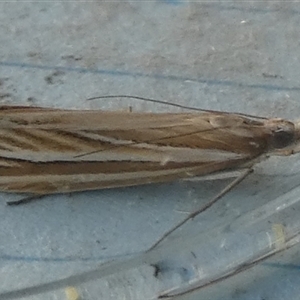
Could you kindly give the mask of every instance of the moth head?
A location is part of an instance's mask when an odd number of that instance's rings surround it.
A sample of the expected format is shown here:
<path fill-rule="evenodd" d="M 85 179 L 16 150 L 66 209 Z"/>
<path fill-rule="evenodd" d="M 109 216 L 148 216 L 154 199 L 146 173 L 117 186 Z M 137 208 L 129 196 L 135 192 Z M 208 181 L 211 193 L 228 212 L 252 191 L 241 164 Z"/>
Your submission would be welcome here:
<path fill-rule="evenodd" d="M 271 120 L 267 120 L 265 124 L 270 131 L 270 147 L 276 150 L 277 149 L 281 149 L 294 146 L 294 145 L 297 140 L 297 131 L 294 123 L 281 119 L 269 119 Z"/>

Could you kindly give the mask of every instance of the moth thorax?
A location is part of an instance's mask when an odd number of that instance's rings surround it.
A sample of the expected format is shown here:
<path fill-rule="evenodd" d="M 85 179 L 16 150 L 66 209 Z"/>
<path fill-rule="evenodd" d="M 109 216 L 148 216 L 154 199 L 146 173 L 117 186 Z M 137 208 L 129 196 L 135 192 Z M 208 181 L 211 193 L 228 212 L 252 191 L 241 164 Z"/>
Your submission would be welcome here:
<path fill-rule="evenodd" d="M 295 142 L 296 136 L 295 131 L 295 127 L 293 123 L 285 120 L 279 119 L 271 119 L 267 121 L 267 126 L 271 132 L 270 141 L 270 147 L 274 149 L 281 149 L 290 146 Z"/>

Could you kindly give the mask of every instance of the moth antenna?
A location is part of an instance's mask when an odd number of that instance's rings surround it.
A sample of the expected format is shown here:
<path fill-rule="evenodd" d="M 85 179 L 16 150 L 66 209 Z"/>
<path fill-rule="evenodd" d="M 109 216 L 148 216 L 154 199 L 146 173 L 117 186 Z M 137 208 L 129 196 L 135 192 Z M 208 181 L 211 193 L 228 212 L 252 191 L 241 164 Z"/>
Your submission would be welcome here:
<path fill-rule="evenodd" d="M 237 112 L 228 112 L 204 109 L 193 107 L 183 105 L 170 102 L 166 101 L 148 98 L 138 96 L 122 95 L 108 95 L 106 96 L 99 96 L 93 97 L 86 99 L 88 101 L 100 99 L 117 98 L 126 98 L 140 100 L 147 102 L 160 104 L 167 105 L 183 109 L 198 111 L 208 113 L 231 114 L 235 114 L 256 119 L 261 119 L 265 120 L 269 118 L 264 117 L 251 115 L 249 114 L 245 114 Z"/>
<path fill-rule="evenodd" d="M 160 104 L 167 105 L 179 108 L 191 110 L 206 112 L 211 112 L 213 111 L 198 108 L 182 105 L 166 101 L 153 99 L 143 97 L 126 95 L 109 95 L 105 96 L 99 96 L 86 99 L 87 101 L 100 99 L 113 98 L 126 98 L 140 100 L 147 102 Z"/>

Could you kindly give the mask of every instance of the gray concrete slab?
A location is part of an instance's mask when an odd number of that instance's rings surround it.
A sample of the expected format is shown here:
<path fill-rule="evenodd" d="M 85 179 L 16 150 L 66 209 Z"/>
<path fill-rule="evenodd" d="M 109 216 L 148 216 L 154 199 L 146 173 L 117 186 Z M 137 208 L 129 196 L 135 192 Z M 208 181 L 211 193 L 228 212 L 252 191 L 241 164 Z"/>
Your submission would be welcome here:
<path fill-rule="evenodd" d="M 300 12 L 299 3 L 259 1 L 193 2 L 188 1 L 108 2 L 99 1 L 81 2 L 0 2 L 0 100 L 3 105 L 30 105 L 85 109 L 126 109 L 131 105 L 135 111 L 170 111 L 174 108 L 136 101 L 119 100 L 85 101 L 91 96 L 123 94 L 147 97 L 208 109 L 234 111 L 271 117 L 299 118 L 300 107 L 299 96 L 300 89 L 299 30 Z M 0 292 L 6 292 L 59 279 L 91 269 L 105 262 L 145 250 L 165 232 L 184 217 L 186 211 L 191 211 L 220 191 L 229 181 L 199 183 L 183 182 L 53 196 L 24 206 L 6 207 L 5 200 L 20 199 L 18 195 L 0 194 Z M 297 231 L 299 206 L 296 201 L 277 215 L 273 206 L 272 214 L 264 219 L 264 225 L 257 220 L 257 227 L 242 227 L 228 236 L 226 230 L 232 221 L 243 215 L 248 215 L 281 197 L 283 202 L 297 199 L 299 156 L 289 158 L 276 158 L 258 166 L 256 172 L 213 208 L 174 234 L 178 239 L 169 239 L 156 254 L 138 256 L 130 262 L 122 262 L 102 267 L 96 275 L 103 278 L 79 285 L 84 278 L 68 281 L 76 286 L 83 299 L 156 299 L 161 292 L 177 285 L 183 288 L 187 282 L 193 283 L 197 278 L 205 278 L 209 272 L 221 273 L 257 254 L 256 249 L 267 249 L 267 238 L 272 235 L 272 226 L 266 229 L 267 224 L 284 224 L 288 233 Z M 299 299 L 299 246 L 295 246 L 275 258 L 230 278 L 176 299 Z M 63 288 L 46 293 L 28 297 L 28 299 L 64 299 Z M 161 261 L 163 271 L 155 277 L 152 264 Z M 7 294 L 0 299 L 13 298 Z M 214 236 L 206 236 L 213 229 Z"/>

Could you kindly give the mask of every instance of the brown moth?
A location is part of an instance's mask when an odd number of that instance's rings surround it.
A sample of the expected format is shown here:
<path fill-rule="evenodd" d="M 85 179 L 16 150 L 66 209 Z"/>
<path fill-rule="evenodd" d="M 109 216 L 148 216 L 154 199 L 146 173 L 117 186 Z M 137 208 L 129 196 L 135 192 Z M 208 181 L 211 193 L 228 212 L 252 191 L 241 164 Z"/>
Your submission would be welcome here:
<path fill-rule="evenodd" d="M 279 119 L 270 119 L 235 113 L 211 111 L 180 113 L 151 113 L 92 110 L 69 110 L 38 107 L 2 106 L 0 112 L 0 190 L 4 192 L 30 193 L 38 196 L 51 194 L 129 186 L 198 177 L 230 171 L 241 170 L 241 175 L 204 206 L 188 215 L 185 219 L 170 230 L 151 247 L 148 251 L 154 248 L 173 231 L 192 218 L 209 207 L 250 173 L 254 164 L 270 155 L 290 155 L 299 151 L 300 123 Z"/>
<path fill-rule="evenodd" d="M 2 106 L 0 112 L 0 190 L 6 192 L 29 193 L 39 196 L 51 194 L 120 187 L 177 180 L 234 170 L 244 170 L 238 178 L 205 206 L 187 216 L 183 221 L 164 235 L 151 249 L 178 227 L 210 206 L 250 173 L 252 165 L 270 155 L 289 155 L 297 151 L 300 134 L 299 124 L 281 119 L 268 119 L 239 114 L 214 111 L 179 113 L 155 113 L 91 110 L 69 110 L 38 107 Z M 150 100 L 162 103 L 162 101 Z"/>
<path fill-rule="evenodd" d="M 299 124 L 280 119 L 267 119 L 232 113 L 212 111 L 181 113 L 151 113 L 84 110 L 67 110 L 37 107 L 1 106 L 0 114 L 0 190 L 8 192 L 28 193 L 42 195 L 128 186 L 169 181 L 205 175 L 224 171 L 247 168 L 245 173 L 218 195 L 212 202 L 214 202 L 248 174 L 253 164 L 271 154 L 291 154 L 296 150 L 299 139 Z M 207 206 L 190 214 L 178 227 L 211 205 L 211 201 Z"/>
<path fill-rule="evenodd" d="M 251 166 L 253 162 L 272 154 L 287 155 L 295 151 L 299 137 L 299 125 L 282 119 L 266 119 L 260 120 L 236 114 L 219 112 L 201 113 L 150 113 L 80 110 L 67 110 L 36 107 L 22 107 L 2 106 L 0 110 L 0 190 L 7 192 L 30 193 L 41 195 L 128 186 L 169 181 Z"/>

